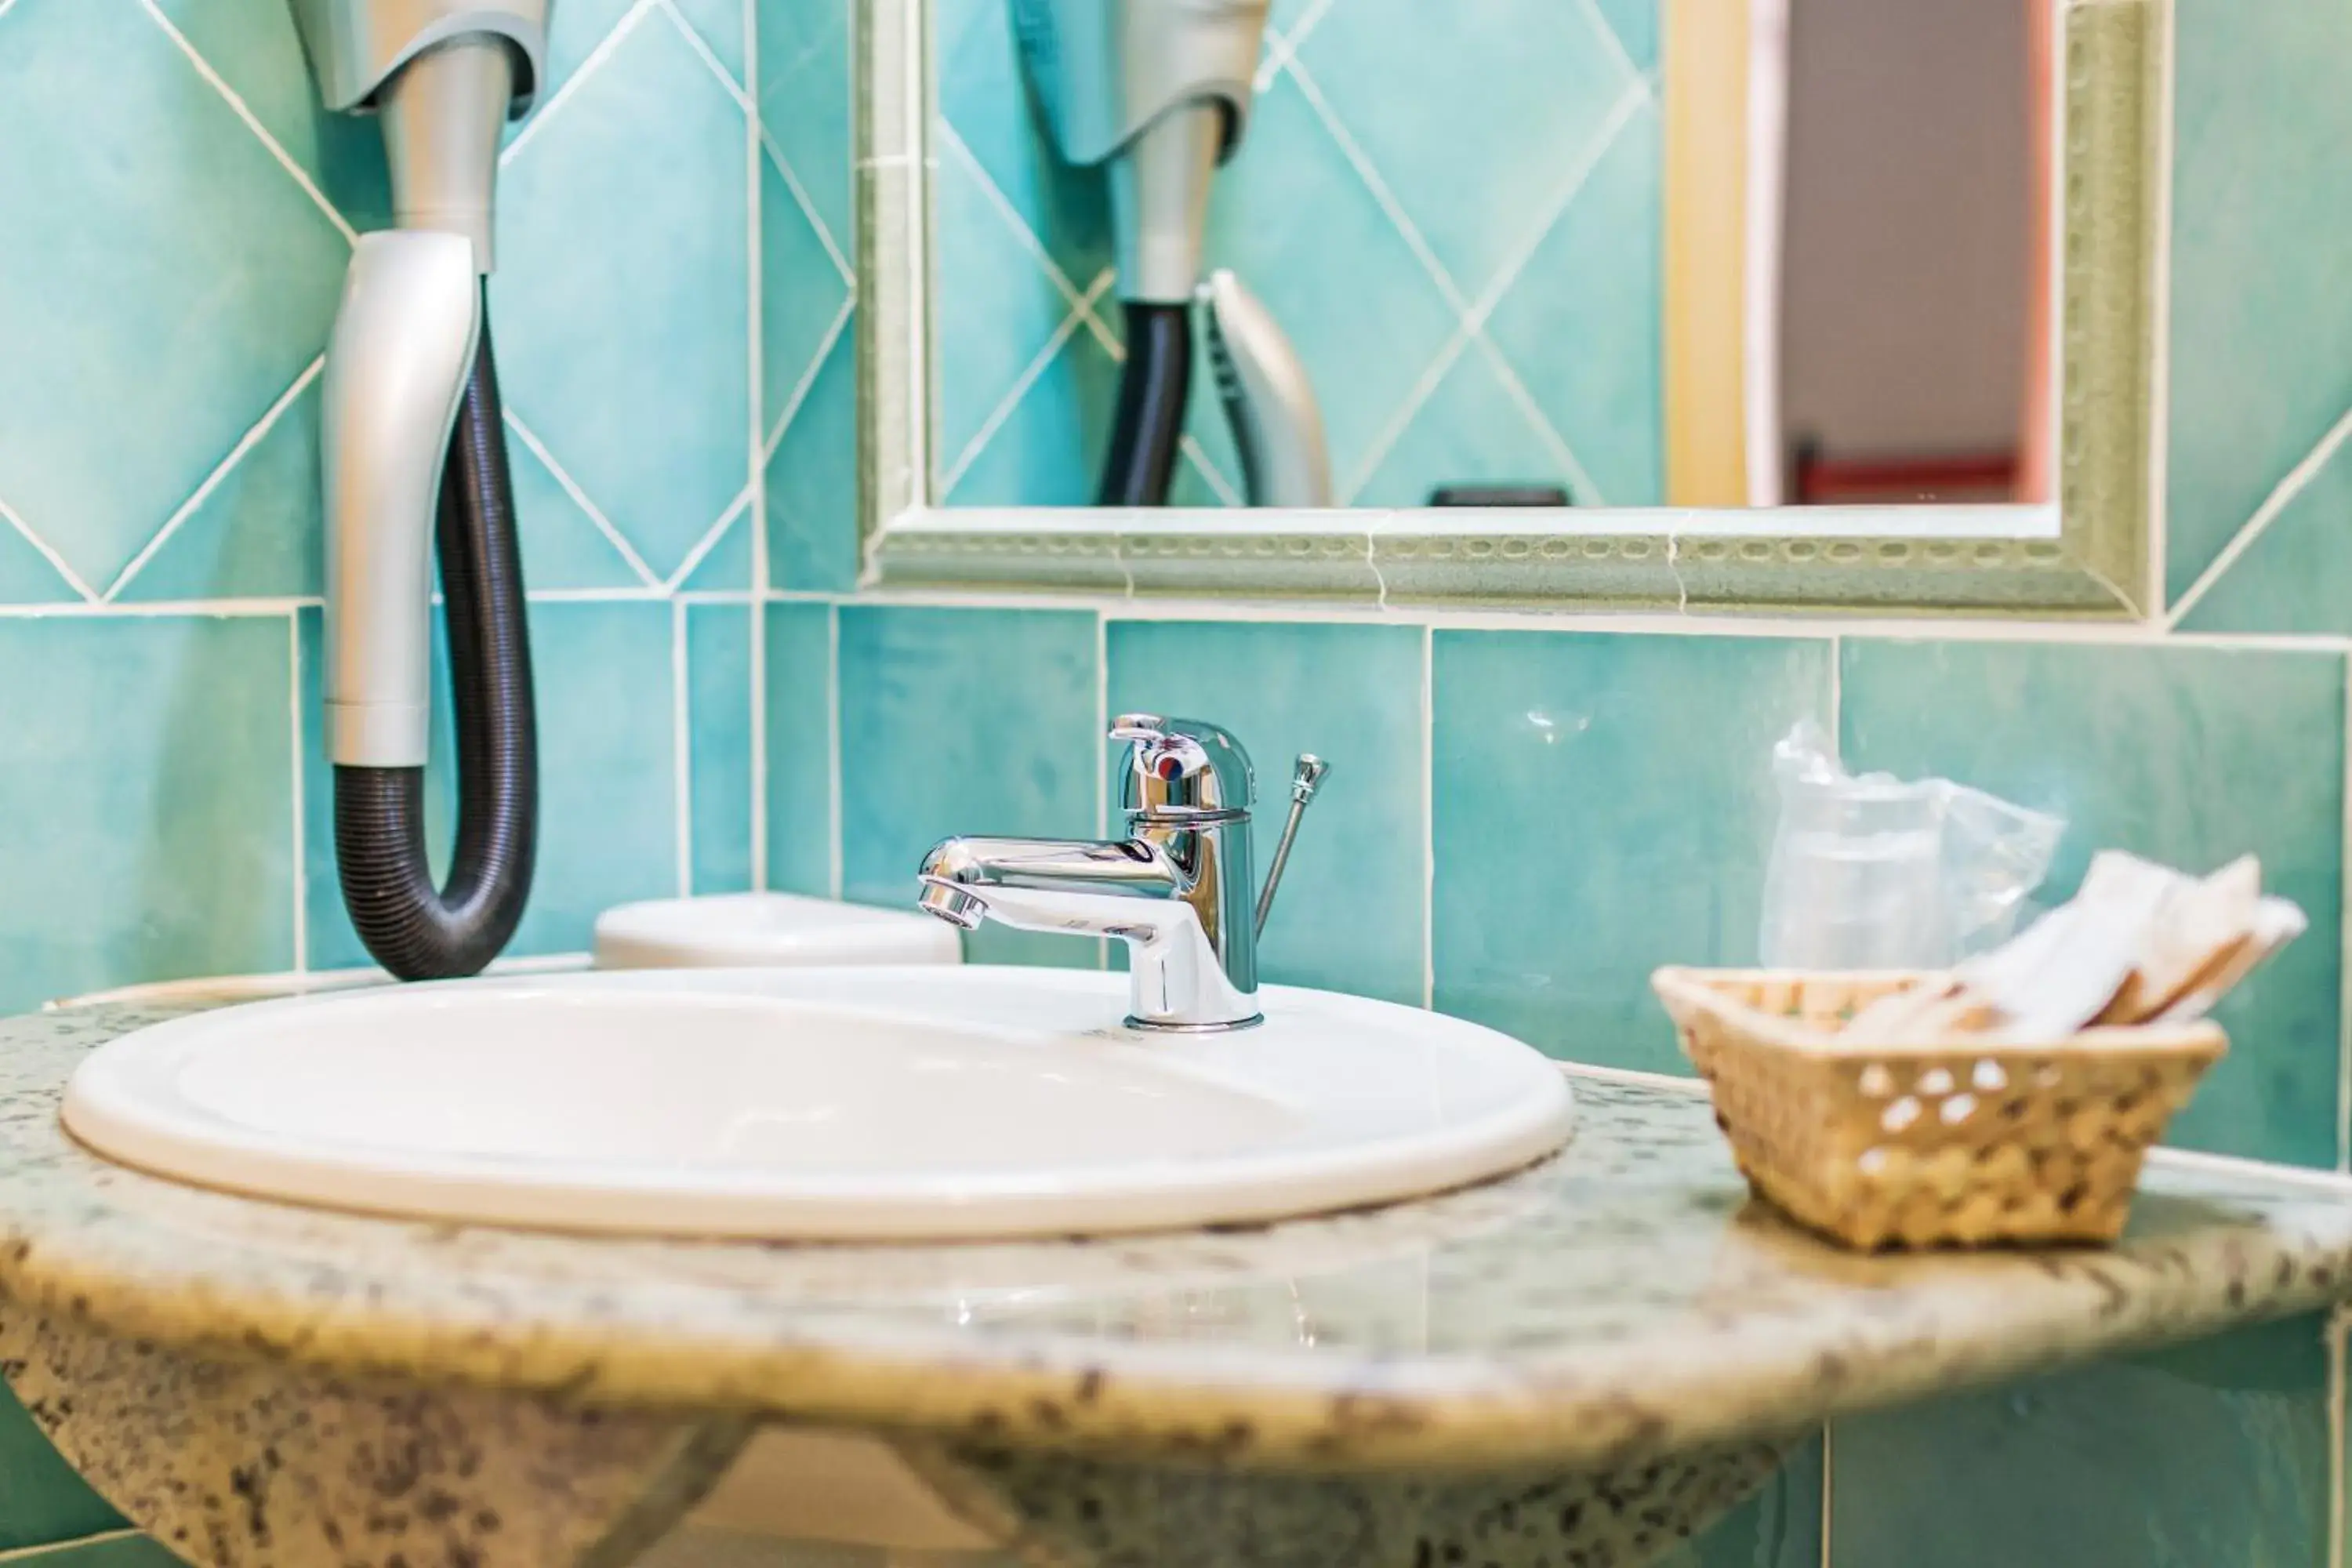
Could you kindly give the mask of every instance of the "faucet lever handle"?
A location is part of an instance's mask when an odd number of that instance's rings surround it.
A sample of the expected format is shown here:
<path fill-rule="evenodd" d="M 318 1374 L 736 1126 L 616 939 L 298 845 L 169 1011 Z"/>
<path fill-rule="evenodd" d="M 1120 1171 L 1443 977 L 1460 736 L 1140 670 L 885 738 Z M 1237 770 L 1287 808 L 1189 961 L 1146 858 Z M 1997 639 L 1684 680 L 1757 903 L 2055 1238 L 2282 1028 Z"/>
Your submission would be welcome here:
<path fill-rule="evenodd" d="M 1321 781 L 1329 770 L 1329 763 L 1311 753 L 1301 753 L 1296 761 L 1288 814 L 1255 908 L 1255 920 L 1258 933 L 1262 935 L 1280 885 L 1303 815 L 1316 795 Z"/>
<path fill-rule="evenodd" d="M 1254 803 L 1254 774 L 1247 754 L 1237 740 L 1214 723 L 1130 712 L 1118 717 L 1108 731 L 1111 739 L 1131 742 L 1118 792 L 1120 807 L 1131 815 L 1161 818 L 1214 816 L 1248 813 Z"/>

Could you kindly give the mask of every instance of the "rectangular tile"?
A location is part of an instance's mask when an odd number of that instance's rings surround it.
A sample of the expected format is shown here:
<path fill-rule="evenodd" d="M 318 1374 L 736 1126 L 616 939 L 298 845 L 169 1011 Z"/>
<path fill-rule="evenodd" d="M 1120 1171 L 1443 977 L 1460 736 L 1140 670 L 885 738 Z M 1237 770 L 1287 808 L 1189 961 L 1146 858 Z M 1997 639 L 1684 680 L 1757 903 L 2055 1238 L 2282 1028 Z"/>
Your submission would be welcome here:
<path fill-rule="evenodd" d="M 690 792 L 690 889 L 697 895 L 745 890 L 752 885 L 751 626 L 756 608 L 737 605 L 676 605 L 684 625 Z"/>
<path fill-rule="evenodd" d="M 1647 989 L 1650 971 L 1664 963 L 1736 964 L 1754 961 L 1762 875 L 1777 809 L 1770 747 L 1797 720 L 1828 714 L 1831 648 L 1823 639 L 1440 630 L 1434 637 L 1433 944 L 1436 1005 L 1509 1032 L 1563 1058 L 1650 1070 L 1685 1071 L 1664 1016 Z"/>
<path fill-rule="evenodd" d="M 674 895 L 677 883 L 677 787 L 670 607 L 659 602 L 537 602 L 530 609 L 540 758 L 540 827 L 536 868 L 529 906 L 508 952 L 513 957 L 586 950 L 596 913 L 616 902 Z M 309 750 L 305 798 L 310 963 L 320 970 L 370 963 L 344 911 L 333 857 L 332 776 L 323 750 L 317 612 L 305 612 L 306 735 Z M 444 867 L 454 820 L 454 740 L 448 728 L 446 666 L 436 648 L 434 731 L 428 775 L 427 839 L 437 867 Z"/>
<path fill-rule="evenodd" d="M 0 818 L 13 826 L 0 839 L 0 883 L 19 892 L 0 916 L 0 1006 L 14 1011 L 58 995 L 137 981 L 289 968 L 294 959 L 295 762 L 290 710 L 292 644 L 287 617 L 16 619 L 0 622 L 0 689 L 8 692 L 6 722 L 0 725 Z"/>
<path fill-rule="evenodd" d="M 921 857 L 941 837 L 961 834 L 1096 837 L 1102 819 L 1096 618 L 1091 612 L 942 608 L 850 605 L 838 611 L 844 895 L 856 901 L 905 907 L 912 901 Z M 1090 967 L 1099 961 L 1097 942 L 1012 931 L 990 921 L 967 940 L 967 952 L 976 962 L 1054 963 Z"/>
<path fill-rule="evenodd" d="M 121 1518 L 83 1481 L 55 1450 L 13 1395 L 0 1386 L 0 1552 L 62 1542 L 123 1526 Z"/>
<path fill-rule="evenodd" d="M 1830 1568 L 1986 1568 L 1990 1564 L 2116 1568 L 2223 1564 L 2308 1568 L 2322 1562 L 2327 1540 L 2330 1484 L 2326 1358 L 2319 1317 L 2302 1317 L 2193 1344 L 1886 1414 L 1840 1421 L 1833 1429 Z"/>
<path fill-rule="evenodd" d="M 1324 623 L 1114 621 L 1107 629 L 1108 706 L 1113 712 L 1148 711 L 1208 720 L 1229 729 L 1251 752 L 1258 778 L 1251 843 L 1257 876 L 1265 875 L 1287 809 L 1293 757 L 1312 751 L 1332 768 L 1307 816 L 1260 952 L 1264 980 L 1347 991 L 1416 1005 L 1423 1001 L 1424 956 L 1423 634 L 1419 627 Z"/>
<path fill-rule="evenodd" d="M 2053 902 L 2071 895 L 2095 849 L 2118 847 L 2200 873 L 2249 851 L 2262 857 L 2267 886 L 2301 904 L 2314 929 L 2235 993 L 2217 1013 L 2234 1046 L 2172 1128 L 2171 1140 L 2190 1147 L 2314 1165 L 2336 1161 L 2345 759 L 2345 661 L 2334 653 L 2167 646 L 1848 640 L 1843 658 L 1843 748 L 1850 767 L 1950 777 L 2064 817 L 2069 826 L 2042 899 Z"/>
<path fill-rule="evenodd" d="M 823 896 L 833 894 L 835 782 L 830 721 L 834 692 L 833 607 L 818 603 L 776 603 L 765 607 L 767 883 L 773 889 Z"/>

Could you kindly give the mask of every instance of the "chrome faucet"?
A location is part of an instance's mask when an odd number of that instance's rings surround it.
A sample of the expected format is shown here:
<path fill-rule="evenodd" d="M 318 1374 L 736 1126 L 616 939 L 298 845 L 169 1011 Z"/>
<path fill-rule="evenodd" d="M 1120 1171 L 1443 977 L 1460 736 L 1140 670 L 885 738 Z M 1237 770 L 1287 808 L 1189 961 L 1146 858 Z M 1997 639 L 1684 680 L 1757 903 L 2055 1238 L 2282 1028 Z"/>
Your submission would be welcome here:
<path fill-rule="evenodd" d="M 992 918 L 1017 929 L 1116 937 L 1129 943 L 1132 1027 L 1184 1031 L 1245 1029 L 1264 1021 L 1257 1005 L 1257 936 L 1272 901 L 1299 816 L 1314 795 L 1327 764 L 1310 756 L 1300 757 L 1283 846 L 1262 899 L 1254 891 L 1248 832 L 1255 784 L 1248 754 L 1233 736 L 1213 724 L 1134 713 L 1118 718 L 1108 735 L 1129 743 L 1117 788 L 1131 836 L 1118 841 L 955 837 L 935 846 L 920 867 L 921 908 L 967 931 Z"/>

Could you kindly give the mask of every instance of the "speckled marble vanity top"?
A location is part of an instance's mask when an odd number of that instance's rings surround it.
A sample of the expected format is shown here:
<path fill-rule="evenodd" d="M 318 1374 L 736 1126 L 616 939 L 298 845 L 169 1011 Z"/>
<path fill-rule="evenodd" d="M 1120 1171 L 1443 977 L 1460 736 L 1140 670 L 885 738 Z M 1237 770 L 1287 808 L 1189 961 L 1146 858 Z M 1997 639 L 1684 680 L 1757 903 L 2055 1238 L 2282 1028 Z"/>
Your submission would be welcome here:
<path fill-rule="evenodd" d="M 0 1023 L 0 1291 L 25 1306 L 162 1345 L 236 1350 L 315 1366 L 559 1393 L 614 1406 L 721 1408 L 812 1423 L 979 1437 L 996 1444 L 1268 1467 L 1481 1468 L 1606 1462 L 1795 1430 L 1822 1417 L 2325 1303 L 2352 1277 L 2352 1184 L 2167 1156 L 2154 1163 L 2126 1240 L 2113 1250 L 1892 1258 L 1847 1256 L 1791 1229 L 1748 1200 L 1700 1096 L 1666 1081 L 1578 1074 L 1579 1130 L 1563 1154 L 1501 1183 L 1405 1206 L 1234 1232 L 1082 1242 L 875 1247 L 613 1241 L 394 1222 L 282 1206 L 166 1184 L 102 1162 L 68 1140 L 56 1114 L 70 1070 L 100 1041 L 165 1015 L 116 1005 Z"/>

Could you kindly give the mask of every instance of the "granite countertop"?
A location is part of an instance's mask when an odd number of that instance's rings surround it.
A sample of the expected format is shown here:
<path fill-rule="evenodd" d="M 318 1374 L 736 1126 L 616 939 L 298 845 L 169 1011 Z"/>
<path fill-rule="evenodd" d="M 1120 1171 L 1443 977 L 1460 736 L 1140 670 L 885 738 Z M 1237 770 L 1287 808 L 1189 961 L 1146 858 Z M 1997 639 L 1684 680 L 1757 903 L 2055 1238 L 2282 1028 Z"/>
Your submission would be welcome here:
<path fill-rule="evenodd" d="M 1501 1183 L 1401 1207 L 1241 1230 L 1092 1241 L 877 1247 L 601 1240 L 349 1216 L 213 1194 L 143 1176 L 89 1154 L 62 1132 L 56 1112 L 70 1070 L 97 1043 L 166 1014 L 111 1005 L 0 1022 L 0 1293 L 136 1339 L 402 1376 L 541 1390 L 618 1406 L 723 1407 L 801 1421 L 978 1436 L 996 1444 L 1271 1467 L 1486 1468 L 1607 1463 L 1798 1429 L 1822 1417 L 2326 1303 L 2352 1276 L 2352 1184 L 2178 1155 L 2155 1160 L 2126 1241 L 2110 1250 L 1871 1258 L 1836 1252 L 1748 1201 L 1700 1095 L 1673 1082 L 1578 1071 L 1579 1130 L 1563 1154 Z"/>

